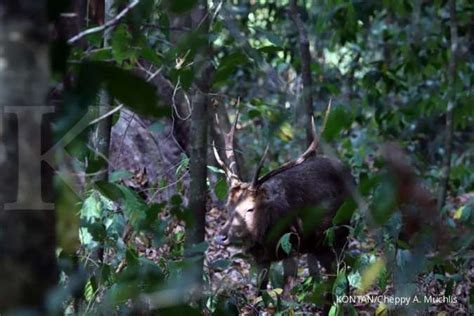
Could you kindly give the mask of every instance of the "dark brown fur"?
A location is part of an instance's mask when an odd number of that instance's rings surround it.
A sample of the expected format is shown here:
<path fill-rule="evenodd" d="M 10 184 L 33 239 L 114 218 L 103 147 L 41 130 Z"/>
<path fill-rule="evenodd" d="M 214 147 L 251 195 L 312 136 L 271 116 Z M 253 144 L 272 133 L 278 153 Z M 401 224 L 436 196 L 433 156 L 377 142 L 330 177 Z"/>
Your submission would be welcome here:
<path fill-rule="evenodd" d="M 344 201 L 348 197 L 347 182 L 352 183 L 350 173 L 346 171 L 338 160 L 322 156 L 313 156 L 299 164 L 291 167 L 273 175 L 257 185 L 239 182 L 233 184 L 229 194 L 227 207 L 231 216 L 222 230 L 223 240 L 233 241 L 240 240 L 244 242 L 246 249 L 254 258 L 256 262 L 262 270 L 268 269 L 271 262 L 281 260 L 298 254 L 307 253 L 312 254 L 325 268 L 330 269 L 331 265 L 335 260 L 334 254 L 339 252 L 345 243 L 348 232 L 347 227 L 340 227 L 336 229 L 335 241 L 331 248 L 326 241 L 325 233 L 328 228 L 332 227 L 332 220 L 337 211 Z M 285 233 L 291 233 L 291 239 L 293 252 L 289 257 L 281 248 L 277 249 L 278 242 Z M 317 219 L 312 227 L 304 229 L 305 223 Z M 264 277 L 261 287 L 265 289 L 268 279 Z M 310 272 L 314 273 L 315 267 L 310 265 Z M 253 209 L 246 210 L 246 206 Z"/>

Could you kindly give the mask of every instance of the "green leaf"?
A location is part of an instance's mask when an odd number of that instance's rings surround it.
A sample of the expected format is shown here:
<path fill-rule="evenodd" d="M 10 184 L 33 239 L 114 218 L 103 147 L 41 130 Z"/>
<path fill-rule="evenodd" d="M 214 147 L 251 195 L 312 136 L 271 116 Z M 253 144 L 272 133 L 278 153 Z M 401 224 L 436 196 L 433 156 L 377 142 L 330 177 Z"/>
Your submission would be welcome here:
<path fill-rule="evenodd" d="M 291 251 L 292 247 L 292 246 L 290 238 L 293 233 L 290 232 L 283 235 L 280 239 L 277 245 L 277 249 L 279 249 L 281 247 L 285 253 L 289 255 Z"/>
<path fill-rule="evenodd" d="M 105 227 L 102 223 L 96 222 L 94 223 L 89 223 L 84 225 L 92 237 L 94 241 L 100 242 L 104 240 L 107 236 L 107 232 Z"/>
<path fill-rule="evenodd" d="M 95 295 L 97 288 L 97 283 L 94 276 L 92 276 L 87 282 L 84 289 L 84 297 L 87 302 L 88 302 L 92 301 L 95 297 Z"/>
<path fill-rule="evenodd" d="M 226 82 L 227 79 L 235 72 L 236 68 L 236 66 L 230 66 L 228 67 L 219 67 L 215 74 L 213 78 L 213 86 L 216 87 Z"/>
<path fill-rule="evenodd" d="M 234 66 L 242 65 L 248 62 L 248 58 L 247 57 L 244 53 L 240 52 L 234 52 L 222 58 L 219 64 L 219 68 L 223 67 L 227 67 Z"/>
<path fill-rule="evenodd" d="M 257 109 L 252 109 L 248 111 L 248 115 L 250 119 L 255 119 L 253 118 L 261 117 L 262 115 L 261 111 Z"/>
<path fill-rule="evenodd" d="M 157 204 L 155 203 L 151 205 L 151 206 L 147 208 L 146 212 L 146 216 L 143 225 L 145 229 L 153 229 L 153 225 L 154 225 L 158 218 L 158 215 L 163 209 L 166 204 L 165 203 Z"/>
<path fill-rule="evenodd" d="M 261 48 L 259 48 L 259 52 L 260 51 L 264 53 L 270 54 L 272 53 L 276 53 L 280 51 L 283 51 L 283 48 L 277 46 L 269 45 L 270 46 L 265 46 Z"/>
<path fill-rule="evenodd" d="M 378 175 L 369 175 L 366 173 L 361 173 L 359 179 L 359 184 L 358 188 L 360 193 L 364 196 L 367 196 L 372 190 L 379 182 L 380 180 L 380 176 Z"/>
<path fill-rule="evenodd" d="M 339 132 L 345 129 L 349 128 L 352 122 L 352 116 L 347 112 L 340 106 L 332 110 L 329 115 L 325 128 L 323 132 L 323 136 L 326 141 L 331 141 L 335 139 Z"/>
<path fill-rule="evenodd" d="M 328 246 L 333 246 L 333 245 L 335 238 L 335 228 L 333 227 L 329 227 L 325 232 L 325 241 Z"/>
<path fill-rule="evenodd" d="M 228 191 L 228 186 L 225 180 L 221 179 L 216 184 L 215 189 L 215 193 L 217 197 L 219 200 L 223 200 L 226 198 Z"/>
<path fill-rule="evenodd" d="M 113 201 L 117 201 L 122 198 L 124 197 L 121 190 L 120 189 L 116 184 L 110 183 L 106 181 L 97 181 L 96 180 L 95 185 L 100 193 L 109 199 Z"/>
<path fill-rule="evenodd" d="M 352 199 L 348 199 L 348 200 L 343 203 L 343 204 L 338 210 L 332 221 L 334 225 L 346 224 L 349 223 L 355 210 L 357 206 L 354 200 Z"/>
<path fill-rule="evenodd" d="M 150 83 L 130 71 L 119 68 L 113 65 L 100 62 L 86 62 L 81 65 L 80 85 L 77 87 L 81 94 L 87 92 L 87 95 L 96 94 L 102 84 L 110 95 L 118 99 L 118 101 L 131 108 L 135 112 L 139 114 L 152 116 L 156 117 L 169 116 L 172 110 L 167 106 L 159 107 L 157 96 L 155 92 L 156 88 Z M 92 83 L 97 85 L 93 87 Z"/>
<path fill-rule="evenodd" d="M 120 24 L 113 32 L 111 40 L 112 54 L 114 58 L 119 65 L 122 64 L 125 59 L 129 58 L 131 54 L 130 47 L 131 33 L 130 35 L 125 24 Z"/>
<path fill-rule="evenodd" d="M 160 66 L 162 65 L 162 61 L 161 59 L 155 51 L 151 47 L 147 46 L 146 46 L 141 49 L 140 54 L 143 58 L 147 60 L 156 66 Z"/>
<path fill-rule="evenodd" d="M 230 54 L 223 58 L 220 62 L 213 79 L 213 85 L 215 86 L 223 83 L 237 70 L 238 66 L 244 65 L 244 64 L 248 63 L 248 59 L 246 55 L 240 52 L 237 52 Z"/>
<path fill-rule="evenodd" d="M 345 271 L 345 269 L 341 269 L 338 273 L 333 285 L 333 292 L 334 296 L 338 297 L 343 296 L 346 294 L 348 283 Z"/>
<path fill-rule="evenodd" d="M 126 251 L 126 261 L 129 267 L 134 267 L 138 266 L 139 262 L 139 256 L 137 252 L 137 250 L 132 247 L 128 247 Z"/>
<path fill-rule="evenodd" d="M 96 199 L 97 194 L 91 194 L 90 196 L 86 198 L 82 204 L 82 206 L 80 212 L 80 217 L 87 220 L 97 219 L 101 217 L 102 209 L 101 205 L 100 200 Z"/>
<path fill-rule="evenodd" d="M 271 296 L 267 291 L 263 291 L 262 294 L 262 299 L 266 307 L 271 306 L 275 306 L 275 302 L 273 298 Z"/>
<path fill-rule="evenodd" d="M 118 170 L 113 172 L 112 172 L 109 177 L 109 181 L 112 182 L 117 182 L 121 180 L 127 179 L 131 179 L 133 176 L 134 175 L 130 172 L 126 170 Z"/>
<path fill-rule="evenodd" d="M 381 275 L 382 272 L 385 268 L 385 264 L 383 260 L 379 259 L 366 268 L 362 274 L 362 279 L 360 288 L 358 292 L 359 293 L 364 293 L 370 289 L 375 282 Z"/>
<path fill-rule="evenodd" d="M 105 165 L 106 167 L 106 162 L 104 158 L 100 156 L 96 156 L 98 157 L 93 157 L 87 161 L 87 166 L 86 173 L 88 174 L 92 174 L 98 172 L 102 170 Z"/>
<path fill-rule="evenodd" d="M 362 277 L 358 271 L 354 271 L 356 272 L 351 272 L 347 277 L 349 283 L 351 287 L 358 288 L 360 288 L 361 284 Z"/>
<path fill-rule="evenodd" d="M 146 219 L 146 214 L 148 207 L 146 203 L 140 195 L 136 192 L 130 188 L 122 185 L 116 185 L 121 190 L 123 198 L 123 209 L 125 213 L 129 218 L 129 222 L 133 225 L 134 228 L 138 229 L 142 227 L 143 223 Z"/>
<path fill-rule="evenodd" d="M 174 195 L 170 198 L 170 204 L 174 206 L 178 206 L 182 205 L 183 200 L 181 196 L 182 195 L 176 194 Z"/>
<path fill-rule="evenodd" d="M 386 223 L 391 216 L 395 210 L 396 202 L 396 190 L 395 185 L 390 177 L 386 175 L 382 180 L 380 184 L 375 191 L 372 203 L 371 213 L 375 221 L 378 225 L 382 225 Z"/>

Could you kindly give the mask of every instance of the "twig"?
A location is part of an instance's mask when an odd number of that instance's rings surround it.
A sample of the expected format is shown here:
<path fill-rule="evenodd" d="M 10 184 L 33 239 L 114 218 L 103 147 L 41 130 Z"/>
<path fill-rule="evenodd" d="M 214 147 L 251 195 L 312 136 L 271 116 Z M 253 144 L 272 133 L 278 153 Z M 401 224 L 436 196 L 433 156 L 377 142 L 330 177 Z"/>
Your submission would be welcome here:
<path fill-rule="evenodd" d="M 68 40 L 68 44 L 72 44 L 76 42 L 86 36 L 95 33 L 101 32 L 115 25 L 132 9 L 137 5 L 139 4 L 140 0 L 135 0 L 126 7 L 116 16 L 112 19 L 103 24 L 103 25 L 91 28 L 79 33 L 73 37 Z"/>
<path fill-rule="evenodd" d="M 301 60 L 301 71 L 303 79 L 303 86 L 304 108 L 307 143 L 310 144 L 313 140 L 311 121 L 313 114 L 312 80 L 311 71 L 311 58 L 309 46 L 308 34 L 298 12 L 297 0 L 290 0 L 290 15 L 299 33 L 299 41 Z"/>
<path fill-rule="evenodd" d="M 93 125 L 103 120 L 112 115 L 118 111 L 120 111 L 124 106 L 124 104 L 121 104 L 119 105 L 103 115 L 95 119 L 89 123 L 89 126 Z"/>
<path fill-rule="evenodd" d="M 451 163 L 453 128 L 453 113 L 456 100 L 456 76 L 458 41 L 456 11 L 455 0 L 449 0 L 448 4 L 450 15 L 450 25 L 451 47 L 451 57 L 450 57 L 448 73 L 449 91 L 448 102 L 446 116 L 446 125 L 445 127 L 446 131 L 444 147 L 445 152 L 444 153 L 441 179 L 440 180 L 438 196 L 438 210 L 442 209 L 445 203 L 448 188 Z"/>

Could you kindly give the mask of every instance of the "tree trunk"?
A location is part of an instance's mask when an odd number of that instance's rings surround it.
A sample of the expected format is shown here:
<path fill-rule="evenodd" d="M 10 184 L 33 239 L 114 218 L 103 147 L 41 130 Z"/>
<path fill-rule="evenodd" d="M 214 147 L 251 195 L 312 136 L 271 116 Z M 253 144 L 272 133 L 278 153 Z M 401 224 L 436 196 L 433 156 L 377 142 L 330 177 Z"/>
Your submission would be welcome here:
<path fill-rule="evenodd" d="M 188 233 L 187 240 L 189 247 L 203 242 L 205 238 L 205 223 L 207 192 L 207 156 L 208 140 L 207 142 L 209 114 L 208 113 L 208 95 L 210 88 L 210 75 L 212 71 L 208 58 L 210 46 L 205 45 L 195 58 L 196 87 L 193 99 L 193 105 L 191 117 L 190 150 L 191 155 L 189 167 L 190 173 L 189 206 L 193 216 L 193 226 Z M 202 36 L 207 38 L 208 34 L 207 11 L 206 1 L 199 1 L 198 6 L 192 11 L 193 29 L 197 30 L 197 36 Z M 193 269 L 193 277 L 198 286 L 202 283 L 203 261 L 203 253 L 190 254 L 199 257 Z"/>
<path fill-rule="evenodd" d="M 311 58 L 308 35 L 299 13 L 296 0 L 290 0 L 290 15 L 294 22 L 299 34 L 299 42 L 301 61 L 301 72 L 303 80 L 303 99 L 304 101 L 302 105 L 303 120 L 306 131 L 306 136 L 307 144 L 310 145 L 313 140 L 312 124 L 313 108 L 312 82 L 311 65 Z"/>
<path fill-rule="evenodd" d="M 45 107 L 49 78 L 48 47 L 48 26 L 46 20 L 46 1 L 3 1 L 0 7 L 0 103 L 3 108 L 0 111 L 0 172 L 2 178 L 0 188 L 0 313 L 23 309 L 45 315 L 46 296 L 56 284 L 58 279 L 55 252 L 55 226 L 54 197 L 51 168 L 42 163 L 41 154 L 51 145 L 52 141 L 49 116 L 42 115 L 53 111 L 50 107 Z"/>
<path fill-rule="evenodd" d="M 458 46 L 459 44 L 457 30 L 456 7 L 454 0 L 450 0 L 448 3 L 450 15 L 451 54 L 448 69 L 448 74 L 449 90 L 446 116 L 445 135 L 445 139 L 443 160 L 442 173 L 439 186 L 438 199 L 438 209 L 441 210 L 444 206 L 447 194 L 449 182 L 449 178 L 451 163 L 453 129 L 453 113 L 456 101 L 456 79 L 457 57 Z"/>
<path fill-rule="evenodd" d="M 109 154 L 111 134 L 113 119 L 112 115 L 105 116 L 105 118 L 98 122 L 96 133 L 94 136 L 96 154 L 105 160 L 105 163 L 96 179 L 104 181 L 108 181 L 109 169 Z M 112 0 L 97 0 L 91 2 L 92 8 L 96 8 L 96 14 L 100 13 L 103 15 L 95 15 L 93 22 L 100 25 L 107 22 L 109 17 L 111 16 Z M 104 90 L 100 92 L 99 101 L 99 117 L 107 114 L 112 108 L 113 98 Z M 111 30 L 104 31 L 103 47 L 107 48 Z"/>

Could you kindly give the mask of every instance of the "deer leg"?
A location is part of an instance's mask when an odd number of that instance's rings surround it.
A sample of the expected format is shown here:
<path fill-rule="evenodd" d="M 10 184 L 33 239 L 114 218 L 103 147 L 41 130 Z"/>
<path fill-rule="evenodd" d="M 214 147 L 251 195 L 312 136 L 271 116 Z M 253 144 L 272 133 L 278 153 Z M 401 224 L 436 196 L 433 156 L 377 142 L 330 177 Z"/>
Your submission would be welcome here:
<path fill-rule="evenodd" d="M 257 291 L 258 296 L 260 296 L 262 292 L 266 290 L 269 281 L 269 277 L 270 263 L 266 262 L 262 263 L 258 263 L 257 266 Z"/>
<path fill-rule="evenodd" d="M 333 268 L 336 264 L 335 265 L 336 258 L 333 252 L 326 252 L 315 255 L 315 256 L 319 262 L 325 269 L 326 270 L 326 274 L 328 274 L 328 281 L 331 285 L 335 280 L 336 278 L 334 269 Z M 325 292 L 324 294 L 324 298 L 328 303 L 324 305 L 324 310 L 325 314 L 328 314 L 330 308 L 333 301 L 332 291 L 330 289 L 329 292 Z M 330 287 L 332 289 L 332 285 Z"/>
<path fill-rule="evenodd" d="M 284 280 L 284 284 L 283 295 L 285 298 L 289 298 L 290 296 L 291 289 L 293 288 L 297 275 L 297 262 L 296 258 L 287 258 L 283 260 Z"/>

